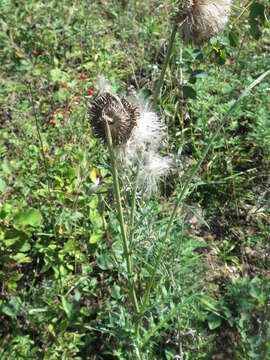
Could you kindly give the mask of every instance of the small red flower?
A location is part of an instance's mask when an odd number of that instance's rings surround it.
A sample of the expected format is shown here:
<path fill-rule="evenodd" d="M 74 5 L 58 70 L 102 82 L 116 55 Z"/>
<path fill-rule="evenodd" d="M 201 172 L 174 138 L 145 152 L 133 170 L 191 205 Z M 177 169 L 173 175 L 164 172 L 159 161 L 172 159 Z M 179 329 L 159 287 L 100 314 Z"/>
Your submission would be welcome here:
<path fill-rule="evenodd" d="M 51 119 L 50 122 L 50 123 L 54 128 L 56 126 L 56 122 L 55 119 Z"/>
<path fill-rule="evenodd" d="M 86 74 L 85 73 L 81 73 L 80 76 L 81 79 L 86 79 Z"/>
<path fill-rule="evenodd" d="M 56 116 L 57 114 L 57 112 L 55 110 L 53 113 L 53 116 Z"/>
<path fill-rule="evenodd" d="M 62 82 L 60 86 L 62 87 L 60 88 L 67 88 L 68 87 L 67 83 L 63 82 Z"/>
<path fill-rule="evenodd" d="M 79 105 L 81 101 L 79 97 L 77 97 L 75 101 L 77 105 L 78 104 Z"/>
<path fill-rule="evenodd" d="M 96 93 L 95 92 L 94 89 L 88 89 L 88 94 L 92 96 Z"/>

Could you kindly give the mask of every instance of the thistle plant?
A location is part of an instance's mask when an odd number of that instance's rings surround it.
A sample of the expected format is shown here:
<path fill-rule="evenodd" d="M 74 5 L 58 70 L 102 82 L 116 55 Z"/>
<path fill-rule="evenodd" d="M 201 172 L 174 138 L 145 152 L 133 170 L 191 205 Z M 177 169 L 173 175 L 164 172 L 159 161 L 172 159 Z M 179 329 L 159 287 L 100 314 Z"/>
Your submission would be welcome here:
<path fill-rule="evenodd" d="M 164 142 L 166 133 L 164 124 L 162 124 L 158 117 L 143 100 L 137 97 L 133 99 L 128 99 L 113 93 L 109 83 L 101 76 L 97 82 L 98 91 L 94 98 L 90 98 L 91 102 L 88 102 L 88 111 L 94 133 L 100 138 L 107 143 L 106 127 L 108 126 L 110 131 L 115 156 L 118 161 L 118 171 L 120 170 L 126 174 L 137 172 L 137 184 L 143 194 L 150 196 L 153 191 L 157 190 L 159 180 L 161 176 L 168 175 L 173 163 L 171 157 L 161 155 L 160 151 Z"/>
<path fill-rule="evenodd" d="M 157 181 L 160 176 L 168 173 L 171 163 L 168 157 L 163 157 L 157 152 L 158 142 L 162 137 L 162 125 L 158 124 L 157 116 L 150 111 L 151 116 L 144 113 L 126 99 L 112 94 L 108 86 L 105 95 L 101 89 L 92 102 L 88 102 L 89 112 L 89 118 L 96 134 L 102 138 L 108 146 L 110 154 L 114 192 L 126 264 L 128 288 L 128 296 L 133 305 L 134 315 L 134 325 L 136 332 L 135 354 L 138 359 L 143 359 L 141 348 L 145 343 L 141 337 L 141 320 L 148 308 L 157 272 L 167 248 L 171 231 L 177 212 L 181 207 L 190 190 L 194 178 L 217 136 L 223 127 L 227 123 L 240 101 L 249 94 L 252 89 L 270 75 L 270 69 L 250 84 L 232 105 L 227 113 L 220 122 L 216 130 L 210 138 L 201 156 L 188 175 L 181 191 L 176 197 L 174 205 L 167 224 L 165 234 L 152 268 L 148 282 L 144 286 L 145 291 L 142 297 L 138 295 L 137 290 L 134 264 L 132 262 L 132 245 L 134 230 L 134 217 L 138 184 L 146 182 L 152 192 L 152 183 Z M 126 166 L 133 166 L 138 163 L 135 180 L 132 191 L 132 201 L 129 221 L 125 217 L 122 204 L 122 197 L 119 179 L 119 164 L 118 160 Z M 140 142 L 136 140 L 141 131 L 140 126 L 150 127 L 151 131 L 144 133 L 145 137 L 140 138 Z M 129 133 L 120 135 L 114 131 L 118 121 L 120 129 Z M 123 125 L 125 121 L 132 123 Z M 152 134 L 153 139 L 146 135 Z M 151 123 L 147 125 L 147 119 Z M 128 222 L 130 227 L 126 227 Z M 136 114 L 135 119 L 132 115 Z"/>
<path fill-rule="evenodd" d="M 172 160 L 170 156 L 165 156 L 161 155 L 160 150 L 164 141 L 165 133 L 165 127 L 160 121 L 155 113 L 140 99 L 127 100 L 126 98 L 113 93 L 109 83 L 101 76 L 97 82 L 98 93 L 87 102 L 89 118 L 91 122 L 94 134 L 106 143 L 108 147 L 110 155 L 112 171 L 114 192 L 126 264 L 128 283 L 128 291 L 136 316 L 136 331 L 139 344 L 140 332 L 139 324 L 140 314 L 140 304 L 136 292 L 136 288 L 134 280 L 134 267 L 132 263 L 131 244 L 133 240 L 134 231 L 134 224 L 137 190 L 149 197 L 158 187 L 158 183 L 161 177 L 168 174 L 172 165 Z M 125 220 L 122 204 L 122 198 L 119 180 L 119 172 L 128 177 L 131 173 L 128 183 L 132 182 L 132 174 L 136 173 L 132 191 L 132 202 L 129 221 Z M 141 358 L 139 349 L 136 357 Z M 129 223 L 130 227 L 127 232 L 127 223 Z"/>
<path fill-rule="evenodd" d="M 173 29 L 169 40 L 167 52 L 165 57 L 160 76 L 155 88 L 153 98 L 153 105 L 157 102 L 164 79 L 166 71 L 170 58 L 172 52 L 176 34 L 178 29 L 183 42 L 187 43 L 191 42 L 196 44 L 201 45 L 211 37 L 219 34 L 226 24 L 231 10 L 232 0 L 178 0 L 178 10 L 176 16 L 173 17 Z"/>
<path fill-rule="evenodd" d="M 168 175 L 173 166 L 172 157 L 161 154 L 166 132 L 165 127 L 160 121 L 158 117 L 145 102 L 136 97 L 132 99 L 113 93 L 110 85 L 102 76 L 98 80 L 96 95 L 88 102 L 89 116 L 94 133 L 106 143 L 109 149 L 113 179 L 113 185 L 116 204 L 126 265 L 128 294 L 129 299 L 133 305 L 134 314 L 133 318 L 136 337 L 135 352 L 137 359 L 144 359 L 142 347 L 149 341 L 150 336 L 145 340 L 142 329 L 142 319 L 149 308 L 158 270 L 169 246 L 171 232 L 175 219 L 192 187 L 195 176 L 207 155 L 213 143 L 223 127 L 228 121 L 239 103 L 253 88 L 270 75 L 270 70 L 263 74 L 249 86 L 243 92 L 234 102 L 229 110 L 221 120 L 216 130 L 211 136 L 198 161 L 187 176 L 180 193 L 176 194 L 174 204 L 156 255 L 147 282 L 142 285 L 143 293 L 138 291 L 135 263 L 133 263 L 135 247 L 133 246 L 137 197 L 138 193 L 143 194 L 149 197 L 158 187 L 160 177 Z M 179 28 L 183 41 L 201 44 L 211 36 L 221 31 L 227 21 L 231 6 L 231 0 L 220 0 L 216 1 L 204 0 L 188 0 L 179 4 L 179 11 L 174 20 L 174 25 L 167 53 L 161 74 L 154 95 L 154 105 L 158 98 L 172 50 L 174 39 Z M 125 178 L 128 178 L 129 190 L 132 198 L 130 211 L 127 210 L 129 204 L 123 202 L 123 194 L 128 188 L 125 183 Z M 121 174 L 121 185 L 119 179 L 119 174 Z M 155 330 L 150 333 L 154 334 Z"/>

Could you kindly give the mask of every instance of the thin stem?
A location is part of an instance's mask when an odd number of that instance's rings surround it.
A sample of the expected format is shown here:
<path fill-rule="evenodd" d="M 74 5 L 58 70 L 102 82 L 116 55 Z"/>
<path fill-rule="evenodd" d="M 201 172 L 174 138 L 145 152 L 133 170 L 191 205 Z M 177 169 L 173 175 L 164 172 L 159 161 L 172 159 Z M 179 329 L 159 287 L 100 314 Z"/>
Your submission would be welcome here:
<path fill-rule="evenodd" d="M 243 6 L 243 9 L 240 14 L 232 23 L 234 25 L 238 23 L 241 18 L 251 5 L 253 2 L 253 0 L 251 1 L 247 1 L 247 4 Z"/>
<path fill-rule="evenodd" d="M 33 110 L 35 121 L 35 123 L 38 135 L 42 157 L 44 165 L 47 181 L 48 192 L 49 196 L 51 210 L 53 206 L 53 204 L 50 186 L 49 174 L 48 167 L 45 154 L 44 145 L 41 135 L 39 124 L 38 122 L 36 110 L 34 104 L 32 88 L 30 82 L 28 84 L 29 87 L 30 99 Z"/>
<path fill-rule="evenodd" d="M 249 34 L 245 33 L 240 44 L 237 55 L 236 55 L 234 63 L 235 63 L 234 68 L 234 72 L 235 74 L 238 67 L 239 62 L 240 54 L 244 46 L 245 41 L 247 40 L 248 35 Z"/>
<path fill-rule="evenodd" d="M 126 230 L 126 226 L 124 220 L 123 211 L 121 201 L 120 187 L 119 185 L 118 174 L 115 157 L 113 147 L 111 134 L 109 126 L 106 121 L 106 133 L 109 151 L 111 159 L 112 166 L 113 184 L 116 201 L 117 204 L 118 218 L 120 225 L 122 239 L 123 243 L 124 253 L 127 269 L 129 291 L 132 302 L 137 315 L 140 311 L 135 289 L 135 287 L 132 272 L 131 255 L 130 253 Z"/>
<path fill-rule="evenodd" d="M 136 201 L 136 196 L 138 187 L 140 167 L 140 162 L 139 160 L 136 171 L 135 180 L 132 191 L 132 201 L 131 205 L 130 224 L 130 242 L 131 244 L 133 240 L 134 230 L 133 232 L 134 226 L 135 213 Z"/>
<path fill-rule="evenodd" d="M 240 217 L 238 203 L 236 193 L 235 177 L 233 171 L 233 166 L 231 163 L 231 166 L 229 166 L 228 170 L 230 174 L 230 176 L 232 180 L 232 186 L 234 201 L 236 214 L 237 216 L 238 221 L 239 219 L 239 215 Z M 226 148 L 229 153 L 230 159 L 232 159 L 232 153 L 227 140 L 227 135 L 224 128 L 223 130 L 224 136 Z"/>
<path fill-rule="evenodd" d="M 160 76 L 154 92 L 153 100 L 153 104 L 156 105 L 158 97 L 159 97 L 160 91 L 161 88 L 163 83 L 165 74 L 170 58 L 173 46 L 174 41 L 178 27 L 178 25 L 179 24 L 175 23 L 172 30 L 171 36 L 169 42 L 167 53 L 165 58 Z"/>
<path fill-rule="evenodd" d="M 184 142 L 184 108 L 183 110 L 184 103 L 183 98 L 184 100 L 183 91 L 183 49 L 181 46 L 180 50 L 179 59 L 180 77 L 180 102 L 179 100 L 180 108 L 180 114 L 181 120 L 180 118 L 181 123 L 182 135 L 181 133 L 182 139 L 183 144 Z"/>
<path fill-rule="evenodd" d="M 252 89 L 270 75 L 270 69 L 261 75 L 246 88 L 239 97 L 232 105 L 227 113 L 222 119 L 218 127 L 215 132 L 211 137 L 208 142 L 199 160 L 192 170 L 185 182 L 182 191 L 177 199 L 169 220 L 164 238 L 163 244 L 160 249 L 148 284 L 144 298 L 143 303 L 141 310 L 142 315 L 148 303 L 156 274 L 165 250 L 170 232 L 170 230 L 180 204 L 182 203 L 186 196 L 188 192 L 190 184 L 201 165 L 208 153 L 214 141 L 220 132 L 222 128 L 227 122 L 231 116 L 235 109 L 244 97 L 247 96 Z"/>

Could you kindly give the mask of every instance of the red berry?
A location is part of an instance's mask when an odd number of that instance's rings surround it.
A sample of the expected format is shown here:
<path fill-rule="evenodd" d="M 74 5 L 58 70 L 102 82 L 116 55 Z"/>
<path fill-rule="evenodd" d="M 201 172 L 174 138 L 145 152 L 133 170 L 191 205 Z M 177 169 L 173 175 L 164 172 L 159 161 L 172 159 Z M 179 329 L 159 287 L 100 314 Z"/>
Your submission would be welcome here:
<path fill-rule="evenodd" d="M 77 103 L 75 104 L 80 104 L 81 101 L 80 98 L 76 98 L 75 102 Z"/>
<path fill-rule="evenodd" d="M 88 89 L 88 94 L 92 96 L 96 93 L 95 92 L 93 89 Z"/>
<path fill-rule="evenodd" d="M 60 86 L 62 87 L 60 88 L 67 88 L 68 86 L 66 83 L 62 82 Z"/>
<path fill-rule="evenodd" d="M 53 119 L 52 120 L 51 118 L 50 123 L 54 128 L 56 125 L 56 121 Z"/>
<path fill-rule="evenodd" d="M 85 73 L 81 73 L 80 76 L 81 79 L 86 79 L 86 77 Z"/>

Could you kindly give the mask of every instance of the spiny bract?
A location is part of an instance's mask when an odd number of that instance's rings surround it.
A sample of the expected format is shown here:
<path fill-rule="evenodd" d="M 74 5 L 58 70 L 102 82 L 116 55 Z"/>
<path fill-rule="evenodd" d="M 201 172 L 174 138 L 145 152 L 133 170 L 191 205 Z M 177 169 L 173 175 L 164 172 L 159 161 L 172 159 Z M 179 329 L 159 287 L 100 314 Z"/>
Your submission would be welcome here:
<path fill-rule="evenodd" d="M 95 135 L 106 141 L 106 120 L 109 126 L 112 138 L 113 145 L 120 145 L 127 142 L 138 119 L 139 115 L 138 109 L 124 98 L 122 96 L 121 98 L 108 92 L 103 93 L 98 93 L 95 97 L 92 102 L 88 103 L 89 116 Z"/>

